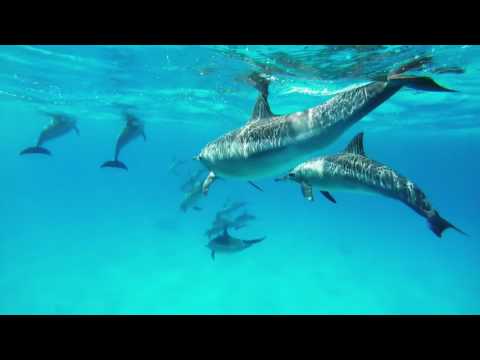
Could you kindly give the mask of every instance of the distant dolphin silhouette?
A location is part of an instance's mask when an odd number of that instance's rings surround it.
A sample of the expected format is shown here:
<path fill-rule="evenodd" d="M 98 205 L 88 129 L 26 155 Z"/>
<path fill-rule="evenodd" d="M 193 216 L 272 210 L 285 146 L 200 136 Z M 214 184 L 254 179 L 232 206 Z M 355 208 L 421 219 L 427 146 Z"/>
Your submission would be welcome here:
<path fill-rule="evenodd" d="M 52 118 L 51 122 L 42 130 L 38 138 L 36 146 L 27 148 L 21 151 L 20 155 L 31 154 L 38 154 L 51 155 L 51 151 L 41 146 L 45 143 L 51 140 L 62 136 L 68 133 L 73 130 L 79 135 L 79 130 L 76 124 L 76 120 L 69 116 L 64 114 L 58 113 L 44 112 L 44 114 Z"/>
<path fill-rule="evenodd" d="M 214 261 L 216 252 L 227 253 L 233 253 L 245 250 L 254 244 L 261 242 L 266 238 L 264 237 L 258 239 L 248 240 L 244 240 L 238 239 L 231 237 L 226 227 L 222 234 L 212 240 L 206 245 L 211 251 L 211 256 Z"/>
<path fill-rule="evenodd" d="M 126 124 L 124 128 L 118 138 L 116 143 L 115 152 L 115 157 L 113 161 L 108 161 L 102 164 L 101 167 L 107 167 L 120 168 L 126 170 L 128 170 L 127 166 L 122 162 L 118 160 L 119 154 L 122 148 L 123 148 L 132 141 L 142 135 L 146 142 L 146 137 L 144 129 L 144 123 L 136 117 L 130 113 L 124 112 Z"/>

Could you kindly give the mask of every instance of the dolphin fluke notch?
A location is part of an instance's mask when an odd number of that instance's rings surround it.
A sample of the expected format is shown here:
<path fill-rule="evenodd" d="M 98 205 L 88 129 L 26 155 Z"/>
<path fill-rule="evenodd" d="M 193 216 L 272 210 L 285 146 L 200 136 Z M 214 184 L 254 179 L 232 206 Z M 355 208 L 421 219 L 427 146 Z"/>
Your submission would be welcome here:
<path fill-rule="evenodd" d="M 34 146 L 36 147 L 31 147 L 27 148 L 20 152 L 20 155 L 31 154 L 42 154 L 51 156 L 51 152 L 47 149 L 39 146 Z"/>
<path fill-rule="evenodd" d="M 389 82 L 400 86 L 404 86 L 418 90 L 428 91 L 433 92 L 458 92 L 455 90 L 446 88 L 442 86 L 435 82 L 432 78 L 424 76 L 416 76 L 399 74 L 395 74 L 388 77 Z"/>
<path fill-rule="evenodd" d="M 105 167 L 120 168 L 128 171 L 128 169 L 126 165 L 122 162 L 118 160 L 114 160 L 112 161 L 108 161 L 102 164 L 101 167 L 103 168 Z"/>
<path fill-rule="evenodd" d="M 444 231 L 449 228 L 453 228 L 454 229 L 460 233 L 466 236 L 468 236 L 467 234 L 440 216 L 436 210 L 434 214 L 434 215 L 428 219 L 430 229 L 434 232 L 437 237 L 441 238 L 442 236 L 443 231 Z"/>

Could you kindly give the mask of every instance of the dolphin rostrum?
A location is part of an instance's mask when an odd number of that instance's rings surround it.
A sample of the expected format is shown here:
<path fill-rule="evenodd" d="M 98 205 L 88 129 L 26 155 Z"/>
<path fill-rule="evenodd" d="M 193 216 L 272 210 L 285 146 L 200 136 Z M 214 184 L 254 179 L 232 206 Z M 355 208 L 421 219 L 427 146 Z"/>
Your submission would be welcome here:
<path fill-rule="evenodd" d="M 206 245 L 211 251 L 211 256 L 214 261 L 216 252 L 227 253 L 233 253 L 241 251 L 251 246 L 264 240 L 264 237 L 258 239 L 248 240 L 244 240 L 238 239 L 231 237 L 226 227 L 222 234 L 218 236 L 212 240 Z"/>
<path fill-rule="evenodd" d="M 303 197 L 313 202 L 314 196 L 312 187 L 319 188 L 324 196 L 332 202 L 336 202 L 329 191 L 356 191 L 382 195 L 397 200 L 401 201 L 427 220 L 431 229 L 437 237 L 441 237 L 444 230 L 452 228 L 465 235 L 465 233 L 441 217 L 437 211 L 433 208 L 423 191 L 410 180 L 389 167 L 371 159 L 365 154 L 363 143 L 363 133 L 358 133 L 342 153 L 334 155 L 324 156 L 299 164 L 285 176 L 275 180 L 290 180 L 300 183 Z"/>
<path fill-rule="evenodd" d="M 146 137 L 144 129 L 144 123 L 131 113 L 125 112 L 124 116 L 126 124 L 118 138 L 116 143 L 115 152 L 115 156 L 113 161 L 108 161 L 102 164 L 101 167 L 109 167 L 120 168 L 126 170 L 128 170 L 127 166 L 122 162 L 118 160 L 119 154 L 122 148 L 141 135 L 146 142 Z"/>
<path fill-rule="evenodd" d="M 420 90 L 440 92 L 455 92 L 439 85 L 428 77 L 402 75 L 400 71 L 411 68 L 403 65 L 399 70 L 392 72 L 380 81 L 374 81 L 340 93 L 325 103 L 306 110 L 285 115 L 276 115 L 272 113 L 268 101 L 268 80 L 264 78 L 254 79 L 260 92 L 251 117 L 243 127 L 231 131 L 206 145 L 196 158 L 210 171 L 203 184 L 205 196 L 214 181 L 218 178 L 233 178 L 249 181 L 279 175 L 287 171 L 297 164 L 308 159 L 313 154 L 331 144 L 336 140 L 348 129 L 404 87 Z"/>
<path fill-rule="evenodd" d="M 22 151 L 19 155 L 30 154 L 40 154 L 51 155 L 51 151 L 41 146 L 45 143 L 51 140 L 62 136 L 68 133 L 73 130 L 79 135 L 79 130 L 76 124 L 76 120 L 69 116 L 64 114 L 58 113 L 52 113 L 46 112 L 45 115 L 50 116 L 52 119 L 50 123 L 42 130 L 37 140 L 36 146 L 27 148 Z"/>

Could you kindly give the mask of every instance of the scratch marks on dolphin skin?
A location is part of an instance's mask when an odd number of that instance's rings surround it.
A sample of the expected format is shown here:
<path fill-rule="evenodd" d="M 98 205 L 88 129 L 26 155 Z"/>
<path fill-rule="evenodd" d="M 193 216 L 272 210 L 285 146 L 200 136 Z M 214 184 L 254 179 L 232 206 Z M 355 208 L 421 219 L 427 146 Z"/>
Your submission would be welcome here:
<path fill-rule="evenodd" d="M 425 194 L 411 181 L 407 178 L 397 173 L 387 166 L 365 157 L 352 154 L 343 154 L 330 157 L 326 157 L 322 166 L 322 173 L 327 176 L 333 178 L 342 178 L 351 180 L 357 183 L 361 183 L 371 188 L 379 190 L 389 196 L 397 198 L 405 202 L 410 206 L 426 214 L 431 214 L 433 209 Z"/>
<path fill-rule="evenodd" d="M 261 153 L 273 149 L 280 148 L 288 144 L 290 140 L 294 137 L 295 132 L 290 122 L 287 118 L 280 117 L 275 119 L 263 119 L 251 122 L 242 128 L 230 132 L 221 138 L 207 145 L 202 154 L 203 157 L 218 160 L 237 158 L 247 158 L 253 154 Z"/>
<path fill-rule="evenodd" d="M 312 113 L 312 121 L 309 121 L 310 128 L 317 127 L 325 128 L 336 124 L 340 122 L 350 120 L 355 113 L 364 108 L 367 103 L 378 96 L 384 90 L 388 83 L 377 82 L 359 86 L 348 91 L 343 92 L 339 94 L 325 103 L 311 109 Z"/>

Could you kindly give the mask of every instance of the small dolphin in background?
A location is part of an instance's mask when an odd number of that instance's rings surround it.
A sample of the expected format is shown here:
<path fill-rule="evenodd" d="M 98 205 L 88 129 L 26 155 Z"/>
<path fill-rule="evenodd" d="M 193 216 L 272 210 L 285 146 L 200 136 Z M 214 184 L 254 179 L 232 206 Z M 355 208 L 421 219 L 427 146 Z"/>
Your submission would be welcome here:
<path fill-rule="evenodd" d="M 203 182 L 199 181 L 192 187 L 191 191 L 187 193 L 185 197 L 180 206 L 180 209 L 184 212 L 185 212 L 190 208 L 191 208 L 197 211 L 201 211 L 202 209 L 196 205 L 199 200 L 203 198 L 202 187 L 202 183 Z"/>
<path fill-rule="evenodd" d="M 235 202 L 229 205 L 225 204 L 224 207 L 224 208 L 217 213 L 217 217 L 226 216 L 243 207 L 248 204 L 245 202 Z"/>
<path fill-rule="evenodd" d="M 299 164 L 288 175 L 275 180 L 292 180 L 299 183 L 304 197 L 311 202 L 314 198 L 312 187 L 318 187 L 326 198 L 332 202 L 337 202 L 328 191 L 357 191 L 382 195 L 397 200 L 401 201 L 427 220 L 431 229 L 437 237 L 441 237 L 444 230 L 448 228 L 452 228 L 465 235 L 465 233 L 441 217 L 438 212 L 434 209 L 420 188 L 407 178 L 399 174 L 394 170 L 367 157 L 364 150 L 363 141 L 363 133 L 358 133 L 341 154 L 321 157 Z"/>
<path fill-rule="evenodd" d="M 242 227 L 244 227 L 247 223 L 256 219 L 256 216 L 253 215 L 246 212 L 244 212 L 244 213 L 236 217 L 233 221 L 234 225 L 232 226 L 237 230 Z"/>
<path fill-rule="evenodd" d="M 246 226 L 249 221 L 256 219 L 254 215 L 249 214 L 246 212 L 243 213 L 232 220 L 228 218 L 224 217 L 224 215 L 220 213 L 217 213 L 216 217 L 213 223 L 211 228 L 206 231 L 205 234 L 209 239 L 216 235 L 222 232 L 225 228 L 229 229 L 232 228 L 238 230 Z"/>
<path fill-rule="evenodd" d="M 201 168 L 186 181 L 181 187 L 181 191 L 186 192 L 191 192 L 197 182 L 207 170 L 203 168 Z"/>
<path fill-rule="evenodd" d="M 62 136 L 68 133 L 73 130 L 79 135 L 79 130 L 76 124 L 76 120 L 70 116 L 60 113 L 56 113 L 44 112 L 44 114 L 52 118 L 51 122 L 43 129 L 38 138 L 36 146 L 27 148 L 22 151 L 19 155 L 32 154 L 40 154 L 51 155 L 51 151 L 41 146 L 45 143 L 51 140 Z"/>
<path fill-rule="evenodd" d="M 248 240 L 244 240 L 238 239 L 231 237 L 226 228 L 225 228 L 222 235 L 219 236 L 210 241 L 210 242 L 205 246 L 211 250 L 211 256 L 214 261 L 216 252 L 225 253 L 233 253 L 237 252 L 242 251 L 251 246 L 264 240 L 264 237 L 258 239 Z"/>
<path fill-rule="evenodd" d="M 102 164 L 101 167 L 107 167 L 120 168 L 126 170 L 128 170 L 127 166 L 122 162 L 117 159 L 121 150 L 125 146 L 135 139 L 142 136 L 146 142 L 146 137 L 144 129 L 144 123 L 132 114 L 128 112 L 124 112 L 126 124 L 119 137 L 116 143 L 115 152 L 115 157 L 113 161 L 108 161 Z"/>
<path fill-rule="evenodd" d="M 180 175 L 177 171 L 178 168 L 183 165 L 187 163 L 187 161 L 185 160 L 177 160 L 174 156 L 172 159 L 172 163 L 169 168 L 168 171 L 168 172 L 177 176 Z"/>

